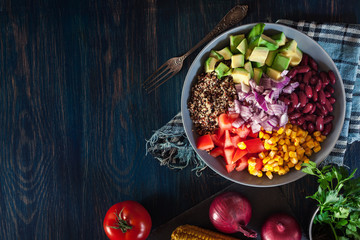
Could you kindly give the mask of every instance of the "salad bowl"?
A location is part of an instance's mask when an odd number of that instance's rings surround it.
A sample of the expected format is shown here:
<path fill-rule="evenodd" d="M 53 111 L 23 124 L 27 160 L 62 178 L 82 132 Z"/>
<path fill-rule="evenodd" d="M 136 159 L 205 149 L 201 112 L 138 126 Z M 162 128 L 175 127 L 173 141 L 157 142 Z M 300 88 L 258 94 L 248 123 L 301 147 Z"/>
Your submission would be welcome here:
<path fill-rule="evenodd" d="M 221 49 L 228 45 L 230 35 L 243 34 L 247 34 L 257 23 L 243 25 L 229 30 L 220 35 L 207 44 L 198 54 L 191 65 L 187 73 L 182 90 L 181 101 L 181 110 L 183 123 L 186 134 L 194 150 L 206 164 L 210 168 L 218 174 L 227 179 L 240 184 L 256 187 L 270 187 L 282 185 L 295 181 L 306 175 L 304 172 L 292 169 L 287 174 L 280 176 L 275 173 L 273 179 L 270 179 L 265 176 L 259 177 L 249 174 L 247 170 L 241 171 L 233 171 L 228 173 L 225 167 L 225 162 L 220 157 L 214 158 L 206 151 L 197 149 L 196 142 L 199 136 L 194 129 L 194 125 L 192 121 L 188 107 L 188 103 L 191 93 L 191 89 L 197 80 L 197 76 L 204 72 L 204 64 L 212 49 Z M 344 87 L 340 74 L 334 62 L 324 49 L 315 41 L 311 38 L 297 30 L 280 24 L 266 23 L 264 31 L 265 34 L 274 34 L 282 32 L 289 38 L 297 41 L 299 49 L 313 58 L 318 64 L 319 70 L 325 71 L 332 70 L 336 78 L 336 82 L 334 86 L 335 91 L 333 95 L 337 101 L 333 104 L 334 109 L 332 113 L 335 117 L 332 123 L 334 128 L 321 145 L 322 150 L 312 155 L 310 159 L 318 164 L 322 162 L 331 152 L 340 135 L 344 123 L 346 103 Z"/>

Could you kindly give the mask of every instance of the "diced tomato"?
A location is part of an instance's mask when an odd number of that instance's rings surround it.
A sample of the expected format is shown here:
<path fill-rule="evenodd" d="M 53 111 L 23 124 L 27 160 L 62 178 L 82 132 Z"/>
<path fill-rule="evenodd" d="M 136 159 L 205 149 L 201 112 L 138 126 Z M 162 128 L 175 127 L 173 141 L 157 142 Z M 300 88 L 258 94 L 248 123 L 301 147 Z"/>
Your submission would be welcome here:
<path fill-rule="evenodd" d="M 256 161 L 255 169 L 258 171 L 260 171 L 262 169 L 263 163 L 261 159 L 259 158 L 257 158 Z"/>
<path fill-rule="evenodd" d="M 264 147 L 263 142 L 258 138 L 253 138 L 255 139 L 251 139 L 244 141 L 245 144 L 249 153 L 259 153 L 265 150 Z"/>
<path fill-rule="evenodd" d="M 258 136 L 259 132 L 255 133 L 254 134 L 250 128 L 250 132 L 248 136 L 249 137 L 254 138 L 258 138 Z"/>
<path fill-rule="evenodd" d="M 230 120 L 231 124 L 232 123 L 239 117 L 239 114 L 237 113 L 229 113 L 228 116 Z"/>
<path fill-rule="evenodd" d="M 232 145 L 231 147 L 224 148 L 224 156 L 226 164 L 232 164 L 233 154 L 234 156 L 235 149 Z"/>
<path fill-rule="evenodd" d="M 216 134 L 217 135 L 219 139 L 223 136 L 225 130 L 220 128 L 219 128 L 215 130 L 214 134 Z"/>
<path fill-rule="evenodd" d="M 248 167 L 248 158 L 247 156 L 243 156 L 243 157 L 239 159 L 240 160 L 236 162 L 236 166 L 235 170 L 238 171 L 242 171 Z"/>
<path fill-rule="evenodd" d="M 231 140 L 233 144 L 234 147 L 237 148 L 237 144 L 241 141 L 243 141 L 243 139 L 242 139 L 237 135 L 233 135 L 232 137 L 231 135 Z"/>
<path fill-rule="evenodd" d="M 244 125 L 243 125 L 238 128 L 233 128 L 233 132 L 237 134 L 238 136 L 239 134 L 239 137 L 244 139 L 248 136 L 251 131 L 251 130 Z"/>
<path fill-rule="evenodd" d="M 237 147 L 233 157 L 232 162 L 236 162 L 248 153 L 246 149 L 244 150 L 242 150 L 238 148 Z"/>
<path fill-rule="evenodd" d="M 231 130 L 232 128 L 232 124 L 231 120 L 227 114 L 225 113 L 224 113 L 220 115 L 218 119 L 219 127 L 224 130 Z"/>
<path fill-rule="evenodd" d="M 213 134 L 212 133 L 211 138 L 215 146 L 222 147 L 224 147 L 224 141 L 221 137 L 220 139 L 217 134 Z"/>
<path fill-rule="evenodd" d="M 233 145 L 233 143 L 231 137 L 230 132 L 229 130 L 225 130 L 225 135 L 224 144 L 224 148 L 232 147 Z"/>
<path fill-rule="evenodd" d="M 226 169 L 228 173 L 232 172 L 235 168 L 236 167 L 236 163 L 231 163 L 233 164 L 228 164 L 226 165 Z"/>
<path fill-rule="evenodd" d="M 197 141 L 197 148 L 201 150 L 210 150 L 214 148 L 214 144 L 211 138 L 210 134 L 205 135 L 201 136 L 200 136 Z"/>
<path fill-rule="evenodd" d="M 214 157 L 223 156 L 224 158 L 224 149 L 221 147 L 216 147 L 210 151 L 210 155 Z"/>

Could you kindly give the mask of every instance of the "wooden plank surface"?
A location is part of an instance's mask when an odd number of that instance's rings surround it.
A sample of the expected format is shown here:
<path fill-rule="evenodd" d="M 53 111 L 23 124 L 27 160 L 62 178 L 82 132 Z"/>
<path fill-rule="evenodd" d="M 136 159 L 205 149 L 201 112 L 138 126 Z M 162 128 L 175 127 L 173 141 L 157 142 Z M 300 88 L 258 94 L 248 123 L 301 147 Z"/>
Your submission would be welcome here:
<path fill-rule="evenodd" d="M 201 177 L 197 177 L 190 169 L 176 172 L 161 166 L 149 155 L 145 156 L 145 139 L 180 111 L 180 97 L 182 85 L 187 70 L 196 54 L 191 55 L 185 62 L 182 71 L 153 94 L 147 95 L 140 85 L 157 67 L 171 57 L 183 54 L 209 32 L 229 9 L 237 4 L 249 4 L 249 13 L 243 23 L 258 22 L 273 22 L 280 18 L 335 22 L 359 23 L 360 1 L 304 1 L 276 0 L 262 1 L 167 0 L 128 1 L 124 0 L 60 1 L 26 1 L 0 1 L 0 186 L 0 239 L 106 239 L 102 226 L 103 217 L 110 206 L 117 202 L 130 199 L 138 201 L 148 209 L 152 217 L 155 228 L 227 186 L 231 183 L 207 169 Z M 312 191 L 313 178 L 306 177 L 281 189 L 299 207 L 303 201 L 300 196 Z M 352 168 L 360 166 L 356 159 L 359 153 L 359 143 L 350 146 L 345 162 Z M 298 215 L 305 217 L 301 223 L 305 224 L 309 213 L 297 207 Z"/>

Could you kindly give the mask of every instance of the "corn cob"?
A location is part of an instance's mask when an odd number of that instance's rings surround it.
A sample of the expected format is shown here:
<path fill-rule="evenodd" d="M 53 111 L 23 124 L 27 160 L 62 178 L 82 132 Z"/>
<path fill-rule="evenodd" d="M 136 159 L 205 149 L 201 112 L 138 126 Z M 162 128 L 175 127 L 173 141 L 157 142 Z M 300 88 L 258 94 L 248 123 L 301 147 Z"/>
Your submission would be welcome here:
<path fill-rule="evenodd" d="M 235 238 L 218 233 L 192 225 L 181 225 L 174 230 L 171 236 L 171 240 L 223 240 L 237 240 L 239 239 Z"/>

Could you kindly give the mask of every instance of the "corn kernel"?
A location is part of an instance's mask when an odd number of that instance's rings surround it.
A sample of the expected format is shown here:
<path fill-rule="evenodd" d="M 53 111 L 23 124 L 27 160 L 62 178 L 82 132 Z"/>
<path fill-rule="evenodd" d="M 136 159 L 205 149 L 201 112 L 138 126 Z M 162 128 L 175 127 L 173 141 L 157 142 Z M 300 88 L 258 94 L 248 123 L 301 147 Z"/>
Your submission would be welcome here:
<path fill-rule="evenodd" d="M 301 164 L 299 163 L 295 165 L 295 169 L 297 170 L 301 170 Z"/>
<path fill-rule="evenodd" d="M 280 128 L 279 129 L 277 132 L 280 136 L 284 131 L 284 128 L 282 127 Z"/>
<path fill-rule="evenodd" d="M 311 150 L 311 148 L 315 148 L 313 147 L 315 146 L 313 141 L 311 140 L 309 142 L 308 140 L 306 144 Z"/>
<path fill-rule="evenodd" d="M 267 164 L 264 166 L 265 171 L 266 170 L 269 171 L 273 171 L 273 167 L 271 165 Z"/>
<path fill-rule="evenodd" d="M 264 145 L 264 147 L 266 150 L 270 150 L 272 147 L 269 143 L 265 142 Z"/>
<path fill-rule="evenodd" d="M 316 141 L 321 142 L 323 142 L 323 140 L 320 136 L 316 136 L 315 140 L 316 138 Z"/>
<path fill-rule="evenodd" d="M 264 132 L 260 131 L 259 133 L 259 137 L 261 140 L 264 136 Z"/>
<path fill-rule="evenodd" d="M 284 170 L 287 172 L 291 171 L 290 170 L 288 166 L 284 166 Z"/>
<path fill-rule="evenodd" d="M 294 164 L 294 165 L 298 163 L 298 159 L 294 157 L 290 159 L 290 162 Z"/>
<path fill-rule="evenodd" d="M 272 151 L 274 150 L 270 151 L 269 156 L 270 158 L 274 158 L 275 154 L 276 156 L 276 151 Z"/>
<path fill-rule="evenodd" d="M 260 159 L 264 159 L 266 156 L 267 155 L 263 152 L 259 153 L 258 155 Z"/>
<path fill-rule="evenodd" d="M 306 137 L 301 137 L 300 139 L 299 137 L 300 144 L 302 144 L 306 141 L 305 138 Z"/>
<path fill-rule="evenodd" d="M 305 151 L 305 155 L 310 156 L 312 155 L 312 150 L 310 149 L 306 149 Z"/>
<path fill-rule="evenodd" d="M 263 160 L 263 164 L 266 164 L 270 159 L 270 157 L 265 157 Z"/>
<path fill-rule="evenodd" d="M 297 157 L 297 153 L 293 151 L 290 151 L 289 153 L 289 157 L 293 158 Z"/>
<path fill-rule="evenodd" d="M 272 165 L 275 161 L 276 160 L 272 159 L 267 162 L 268 165 Z"/>
<path fill-rule="evenodd" d="M 288 151 L 294 151 L 292 152 L 296 151 L 296 150 L 295 146 L 291 145 L 292 146 L 288 146 Z"/>
<path fill-rule="evenodd" d="M 302 161 L 305 163 L 309 163 L 310 160 L 307 158 L 306 158 Z"/>
<path fill-rule="evenodd" d="M 258 171 L 256 175 L 259 177 L 262 177 L 263 175 L 262 171 Z"/>
<path fill-rule="evenodd" d="M 294 165 L 291 161 L 287 163 L 287 166 L 290 168 L 294 167 Z"/>
<path fill-rule="evenodd" d="M 278 163 L 280 166 L 283 165 L 283 158 L 280 157 L 278 161 Z"/>
<path fill-rule="evenodd" d="M 286 161 L 290 160 L 289 159 L 289 153 L 287 152 L 285 152 L 284 159 Z"/>
<path fill-rule="evenodd" d="M 284 139 L 280 139 L 278 142 L 279 145 L 284 145 L 285 144 L 285 140 Z"/>
<path fill-rule="evenodd" d="M 320 131 L 316 131 L 312 134 L 316 137 L 318 137 L 322 134 L 321 133 Z"/>
<path fill-rule="evenodd" d="M 280 168 L 278 172 L 279 175 L 282 175 L 286 174 L 286 170 L 284 168 Z"/>
<path fill-rule="evenodd" d="M 286 136 L 290 136 L 292 132 L 292 130 L 291 129 L 287 129 L 285 132 Z"/>
<path fill-rule="evenodd" d="M 278 172 L 280 168 L 279 166 L 275 166 L 274 168 L 274 172 Z"/>
<path fill-rule="evenodd" d="M 237 144 L 237 146 L 242 150 L 246 149 L 247 146 L 246 145 L 243 141 Z"/>
<path fill-rule="evenodd" d="M 272 131 L 265 131 L 266 133 L 271 134 L 272 134 Z"/>
<path fill-rule="evenodd" d="M 309 135 L 307 135 L 306 140 L 306 141 L 310 141 L 311 140 L 311 136 Z"/>
<path fill-rule="evenodd" d="M 272 146 L 271 149 L 273 151 L 278 151 L 278 148 L 276 146 Z"/>
<path fill-rule="evenodd" d="M 278 143 L 276 142 L 280 139 L 279 138 L 275 136 L 276 137 L 271 137 L 268 141 L 269 144 L 273 144 Z"/>
<path fill-rule="evenodd" d="M 290 139 L 285 139 L 285 143 L 286 145 L 290 145 L 291 144 Z"/>
<path fill-rule="evenodd" d="M 270 180 L 273 179 L 273 176 L 271 172 L 269 171 L 265 173 L 267 174 L 266 175 Z"/>
<path fill-rule="evenodd" d="M 294 131 L 293 131 L 290 136 L 292 139 L 296 138 L 297 133 Z"/>
<path fill-rule="evenodd" d="M 321 150 L 321 146 L 318 146 L 316 147 L 312 150 L 316 153 L 320 151 Z"/>
<path fill-rule="evenodd" d="M 300 147 L 296 149 L 297 154 L 300 155 L 305 153 L 305 149 L 302 147 Z"/>
<path fill-rule="evenodd" d="M 321 137 L 324 141 L 326 138 L 326 136 L 325 135 L 321 135 Z"/>
<path fill-rule="evenodd" d="M 320 146 L 320 143 L 316 141 L 314 143 L 314 147 Z"/>
<path fill-rule="evenodd" d="M 270 135 L 268 134 L 264 134 L 263 138 L 267 140 L 270 139 Z"/>

